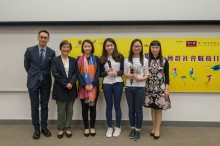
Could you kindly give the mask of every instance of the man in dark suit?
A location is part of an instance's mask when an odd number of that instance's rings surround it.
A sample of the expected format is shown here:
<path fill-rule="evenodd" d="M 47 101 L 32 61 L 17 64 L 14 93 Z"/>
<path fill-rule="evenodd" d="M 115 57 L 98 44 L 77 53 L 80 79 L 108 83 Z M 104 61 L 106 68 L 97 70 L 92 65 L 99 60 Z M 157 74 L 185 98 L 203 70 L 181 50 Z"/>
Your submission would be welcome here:
<path fill-rule="evenodd" d="M 51 77 L 51 62 L 53 57 L 55 57 L 55 51 L 50 48 L 46 46 L 49 41 L 50 40 L 48 31 L 44 30 L 40 30 L 38 34 L 37 39 L 39 43 L 38 45 L 31 47 L 27 48 L 27 49 L 24 56 L 24 65 L 25 69 L 28 74 L 27 79 L 27 88 L 28 88 L 31 105 L 31 109 L 32 123 L 35 129 L 33 136 L 33 139 L 39 139 L 40 137 L 40 126 L 42 127 L 41 133 L 42 133 L 47 137 L 51 136 L 51 132 L 47 129 L 48 109 L 48 104 L 50 95 L 51 83 L 52 82 Z M 39 119 L 39 102 L 41 106 L 41 124 L 40 124 Z"/>

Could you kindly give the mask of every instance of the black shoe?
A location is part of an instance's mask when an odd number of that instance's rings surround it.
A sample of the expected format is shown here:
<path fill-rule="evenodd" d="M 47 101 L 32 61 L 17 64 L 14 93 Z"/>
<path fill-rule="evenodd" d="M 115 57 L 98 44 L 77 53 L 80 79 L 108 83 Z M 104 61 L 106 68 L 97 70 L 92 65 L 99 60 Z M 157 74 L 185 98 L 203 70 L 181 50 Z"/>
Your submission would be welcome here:
<path fill-rule="evenodd" d="M 132 129 L 129 135 L 129 138 L 132 139 L 134 138 L 135 134 L 135 129 Z"/>
<path fill-rule="evenodd" d="M 135 141 L 139 141 L 140 139 L 140 131 L 135 131 L 134 141 L 135 139 Z"/>
<path fill-rule="evenodd" d="M 40 137 L 40 129 L 35 129 L 33 136 L 33 139 L 39 139 Z"/>
<path fill-rule="evenodd" d="M 156 140 L 159 139 L 160 136 L 154 136 L 155 141 Z"/>
<path fill-rule="evenodd" d="M 63 132 L 62 134 L 59 135 L 58 133 L 57 136 L 60 140 L 63 136 Z"/>
<path fill-rule="evenodd" d="M 45 134 L 43 135 L 47 137 L 51 136 L 51 132 L 45 127 L 44 129 L 43 127 L 41 133 Z"/>
<path fill-rule="evenodd" d="M 84 134 L 85 137 L 89 137 L 90 133 L 85 133 L 86 130 L 90 131 L 88 130 L 90 129 L 85 129 Z"/>
<path fill-rule="evenodd" d="M 155 134 L 150 132 L 150 136 L 155 136 L 153 135 Z"/>
<path fill-rule="evenodd" d="M 66 136 L 67 138 L 71 138 L 72 137 L 72 133 L 68 134 L 66 131 Z"/>
<path fill-rule="evenodd" d="M 96 131 L 95 133 L 90 133 L 90 134 L 93 138 L 96 134 Z"/>
<path fill-rule="evenodd" d="M 89 137 L 90 133 L 84 133 L 84 136 Z"/>
<path fill-rule="evenodd" d="M 90 132 L 90 134 L 93 137 L 96 135 L 96 132 L 92 133 Z M 94 129 L 94 128 L 93 128 Z M 91 130 L 90 131 L 91 131 Z"/>

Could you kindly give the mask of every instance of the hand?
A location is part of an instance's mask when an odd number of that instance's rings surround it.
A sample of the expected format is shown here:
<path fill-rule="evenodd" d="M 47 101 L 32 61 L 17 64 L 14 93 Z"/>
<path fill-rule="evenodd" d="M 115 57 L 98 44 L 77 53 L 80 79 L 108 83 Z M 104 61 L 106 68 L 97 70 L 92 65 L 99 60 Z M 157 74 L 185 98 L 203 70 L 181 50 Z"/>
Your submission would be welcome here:
<path fill-rule="evenodd" d="M 165 89 L 164 94 L 165 94 L 165 98 L 168 98 L 169 96 L 169 90 L 167 89 Z"/>
<path fill-rule="evenodd" d="M 134 79 L 134 74 L 128 74 L 127 76 L 129 77 L 127 78 Z"/>
<path fill-rule="evenodd" d="M 110 75 L 111 77 L 115 77 L 118 76 L 116 71 L 112 71 Z"/>
<path fill-rule="evenodd" d="M 142 77 L 134 76 L 134 79 L 138 82 L 143 81 L 143 78 Z"/>
<path fill-rule="evenodd" d="M 112 70 L 114 69 L 110 68 L 106 71 L 107 75 L 108 73 L 114 71 Z"/>
<path fill-rule="evenodd" d="M 91 85 L 87 85 L 85 89 L 88 91 L 91 91 L 93 88 L 93 86 Z"/>
<path fill-rule="evenodd" d="M 67 86 L 68 89 L 72 89 L 72 84 L 68 83 Z"/>

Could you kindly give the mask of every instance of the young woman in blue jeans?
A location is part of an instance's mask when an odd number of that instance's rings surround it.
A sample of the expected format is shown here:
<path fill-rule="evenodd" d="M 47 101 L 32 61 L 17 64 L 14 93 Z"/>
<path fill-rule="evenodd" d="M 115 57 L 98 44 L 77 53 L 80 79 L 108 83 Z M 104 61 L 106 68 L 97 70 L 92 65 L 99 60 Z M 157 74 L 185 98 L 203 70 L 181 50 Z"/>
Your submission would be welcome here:
<path fill-rule="evenodd" d="M 126 84 L 125 93 L 128 105 L 129 113 L 129 119 L 131 128 L 131 132 L 129 135 L 130 138 L 135 140 L 138 141 L 140 140 L 140 132 L 142 124 L 143 118 L 143 113 L 142 108 L 145 95 L 145 83 L 147 79 L 149 74 L 148 69 L 148 61 L 143 55 L 143 48 L 142 41 L 138 39 L 136 39 L 132 41 L 130 49 L 129 57 L 125 59 L 124 64 L 124 75 L 126 78 Z"/>
<path fill-rule="evenodd" d="M 103 44 L 103 48 L 102 55 L 100 61 L 101 76 L 103 77 L 103 85 L 102 85 L 106 103 L 106 115 L 108 127 L 108 129 L 106 133 L 106 137 L 112 137 L 112 133 L 114 137 L 118 137 L 120 135 L 121 131 L 121 125 L 120 127 L 121 121 L 121 115 L 122 117 L 121 109 L 120 105 L 123 88 L 123 81 L 121 76 L 123 75 L 124 71 L 124 58 L 122 54 L 118 53 L 116 42 L 111 38 L 106 38 Z M 112 121 L 112 109 L 114 103 L 114 105 L 116 116 L 116 126 L 113 134 Z"/>

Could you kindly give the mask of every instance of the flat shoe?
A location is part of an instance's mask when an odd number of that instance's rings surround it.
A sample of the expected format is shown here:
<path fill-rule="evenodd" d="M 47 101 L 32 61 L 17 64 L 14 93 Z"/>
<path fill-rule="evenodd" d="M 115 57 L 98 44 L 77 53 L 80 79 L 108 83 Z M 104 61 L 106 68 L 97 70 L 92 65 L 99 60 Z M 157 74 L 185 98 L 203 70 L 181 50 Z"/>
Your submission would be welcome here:
<path fill-rule="evenodd" d="M 150 132 L 150 136 L 155 136 L 153 135 L 155 134 Z"/>
<path fill-rule="evenodd" d="M 96 131 L 95 133 L 90 133 L 90 134 L 93 138 L 96 134 Z"/>
<path fill-rule="evenodd" d="M 89 137 L 90 133 L 84 133 L 84 136 Z"/>
<path fill-rule="evenodd" d="M 57 136 L 60 140 L 63 136 L 63 134 L 59 135 L 58 133 Z"/>
<path fill-rule="evenodd" d="M 66 136 L 67 138 L 71 138 L 72 137 L 72 133 L 68 134 L 66 131 Z"/>

